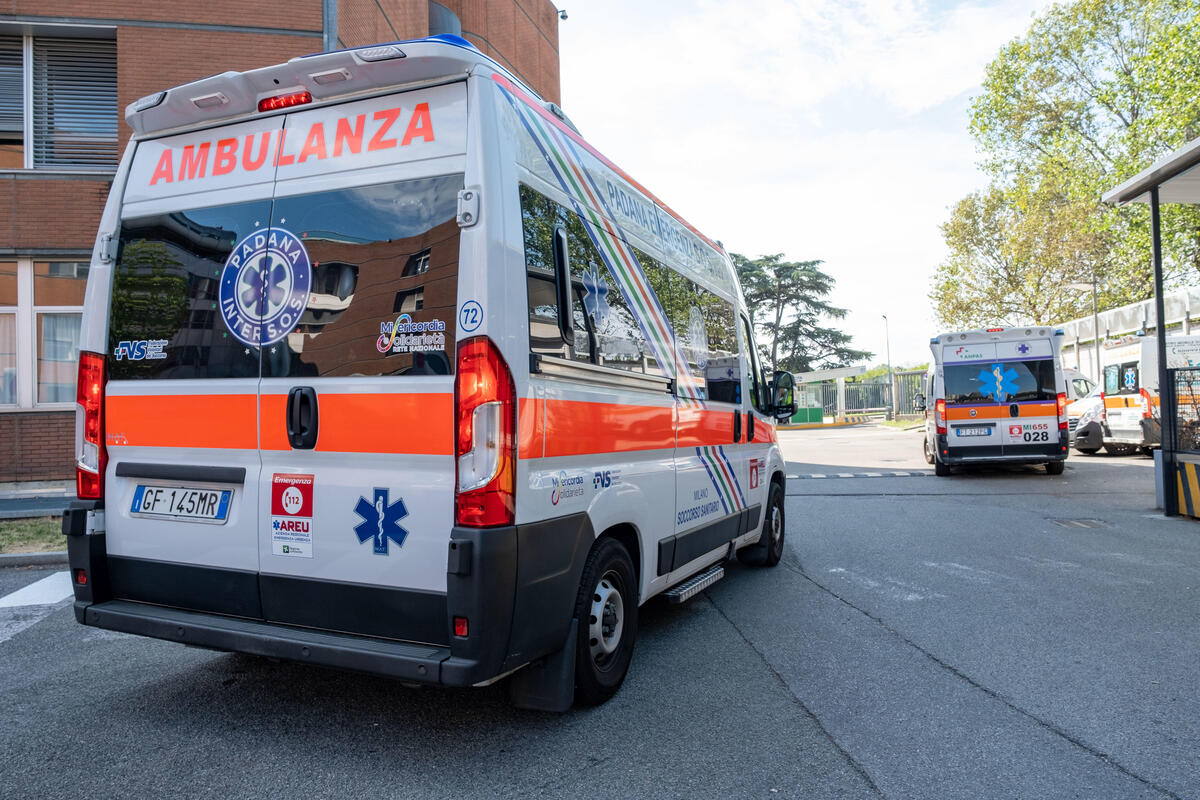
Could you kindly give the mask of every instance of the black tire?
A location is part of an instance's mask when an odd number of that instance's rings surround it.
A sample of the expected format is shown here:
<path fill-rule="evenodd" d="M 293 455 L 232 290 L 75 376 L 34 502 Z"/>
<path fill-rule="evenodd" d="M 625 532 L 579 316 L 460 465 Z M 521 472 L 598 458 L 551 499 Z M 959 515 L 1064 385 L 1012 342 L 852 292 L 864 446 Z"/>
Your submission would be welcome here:
<path fill-rule="evenodd" d="M 772 481 L 768 495 L 768 500 L 763 518 L 760 537 L 757 543 L 743 548 L 737 552 L 739 560 L 748 565 L 772 567 L 780 562 L 784 548 L 786 530 L 783 492 L 779 483 Z"/>
<path fill-rule="evenodd" d="M 575 701 L 581 705 L 594 706 L 606 701 L 618 691 L 626 675 L 633 652 L 637 629 L 639 591 L 633 564 L 625 547 L 615 539 L 604 536 L 595 543 L 584 568 L 576 609 L 578 629 L 575 676 Z"/>
<path fill-rule="evenodd" d="M 1094 455 L 1098 453 L 1102 449 L 1098 447 L 1094 448 L 1078 448 L 1077 446 L 1076 450 L 1080 453 L 1086 455 Z"/>
<path fill-rule="evenodd" d="M 1045 464 L 1047 474 L 1053 476 L 1063 474 L 1065 467 L 1065 461 L 1052 461 Z"/>
<path fill-rule="evenodd" d="M 934 463 L 934 471 L 936 476 L 943 477 L 951 475 L 951 468 L 946 464 L 935 458 Z"/>
<path fill-rule="evenodd" d="M 928 436 L 926 436 L 923 441 L 923 454 L 927 464 L 934 464 L 935 460 L 935 455 L 929 444 Z"/>

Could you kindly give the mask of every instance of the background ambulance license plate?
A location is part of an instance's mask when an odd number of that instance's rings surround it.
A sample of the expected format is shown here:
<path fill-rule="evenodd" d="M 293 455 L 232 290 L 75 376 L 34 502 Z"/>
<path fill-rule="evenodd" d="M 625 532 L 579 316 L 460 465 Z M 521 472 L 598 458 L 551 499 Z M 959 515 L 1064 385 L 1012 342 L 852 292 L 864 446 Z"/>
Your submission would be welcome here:
<path fill-rule="evenodd" d="M 135 515 L 191 519 L 222 523 L 227 519 L 232 491 L 211 489 L 138 485 L 134 493 L 130 512 Z"/>
<path fill-rule="evenodd" d="M 988 427 L 957 427 L 955 430 L 957 436 L 985 436 L 991 434 L 991 429 Z"/>

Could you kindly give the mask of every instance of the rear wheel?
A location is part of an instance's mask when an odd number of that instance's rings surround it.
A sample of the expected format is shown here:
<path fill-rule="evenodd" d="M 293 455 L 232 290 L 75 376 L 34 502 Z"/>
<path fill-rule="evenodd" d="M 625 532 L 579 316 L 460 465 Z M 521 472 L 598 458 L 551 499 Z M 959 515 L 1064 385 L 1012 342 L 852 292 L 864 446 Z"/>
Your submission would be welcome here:
<path fill-rule="evenodd" d="M 928 436 L 926 436 L 923 441 L 923 454 L 927 464 L 933 464 L 935 461 L 934 453 L 929 443 Z"/>
<path fill-rule="evenodd" d="M 934 462 L 934 471 L 936 476 L 943 477 L 951 475 L 951 468 L 946 464 L 935 458 Z"/>
<path fill-rule="evenodd" d="M 1079 453 L 1087 455 L 1094 455 L 1099 452 L 1100 448 L 1099 447 L 1093 448 L 1077 448 L 1076 449 Z"/>
<path fill-rule="evenodd" d="M 575 698 L 582 705 L 593 706 L 605 702 L 618 691 L 627 672 L 632 655 L 637 629 L 638 595 L 636 576 L 629 554 L 621 543 L 611 538 L 602 538 L 596 544 L 585 565 L 576 610 L 579 628 L 576 653 Z"/>
<path fill-rule="evenodd" d="M 1048 475 L 1061 475 L 1064 471 L 1065 465 L 1065 461 L 1055 461 L 1051 462 L 1046 462 L 1045 467 Z"/>

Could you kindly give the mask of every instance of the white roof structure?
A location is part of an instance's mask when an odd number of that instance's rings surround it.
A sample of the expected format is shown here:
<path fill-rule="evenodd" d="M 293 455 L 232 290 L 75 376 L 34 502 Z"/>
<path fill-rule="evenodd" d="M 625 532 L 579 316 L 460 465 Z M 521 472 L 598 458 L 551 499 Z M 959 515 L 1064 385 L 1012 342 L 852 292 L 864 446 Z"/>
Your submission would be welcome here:
<path fill-rule="evenodd" d="M 1107 203 L 1122 205 L 1136 202 L 1150 203 L 1149 191 L 1158 186 L 1160 203 L 1200 203 L 1200 138 L 1189 142 L 1176 151 L 1161 158 L 1149 167 L 1103 195 L 1102 200 Z"/>

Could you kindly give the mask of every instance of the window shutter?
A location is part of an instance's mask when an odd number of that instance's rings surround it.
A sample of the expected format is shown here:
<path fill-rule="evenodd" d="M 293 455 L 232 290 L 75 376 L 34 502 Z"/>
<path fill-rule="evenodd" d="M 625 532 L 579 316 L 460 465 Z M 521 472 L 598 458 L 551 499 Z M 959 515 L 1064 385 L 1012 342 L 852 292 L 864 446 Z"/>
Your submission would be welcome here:
<path fill-rule="evenodd" d="M 23 135 L 23 67 L 22 36 L 0 36 L 0 135 Z"/>
<path fill-rule="evenodd" d="M 116 43 L 112 40 L 41 38 L 33 39 L 33 104 L 34 164 L 38 167 L 79 168 L 115 165 L 118 159 L 117 147 L 118 129 L 116 70 Z"/>

